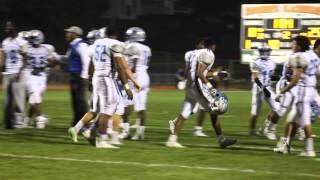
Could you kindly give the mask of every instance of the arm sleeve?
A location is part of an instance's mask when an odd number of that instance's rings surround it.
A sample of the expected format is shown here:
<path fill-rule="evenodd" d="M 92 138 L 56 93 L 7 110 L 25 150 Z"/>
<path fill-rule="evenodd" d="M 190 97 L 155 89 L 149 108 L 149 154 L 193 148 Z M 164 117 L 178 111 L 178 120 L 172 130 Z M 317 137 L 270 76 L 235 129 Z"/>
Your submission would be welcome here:
<path fill-rule="evenodd" d="M 184 57 L 185 63 L 189 63 L 191 59 L 192 53 L 193 52 L 190 51 L 186 52 Z"/>
<path fill-rule="evenodd" d="M 210 64 L 214 63 L 214 59 L 211 57 L 210 56 L 208 53 L 202 52 L 204 53 L 201 53 L 198 57 L 198 62 L 206 65 L 210 65 Z"/>
<path fill-rule="evenodd" d="M 136 59 L 140 57 L 140 53 L 138 48 L 136 46 L 130 45 L 126 47 L 125 50 L 124 54 L 126 54 L 129 58 L 134 59 Z"/>
<path fill-rule="evenodd" d="M 20 49 L 21 53 L 26 53 L 28 48 L 28 44 L 27 43 L 23 43 L 20 45 Z"/>
<path fill-rule="evenodd" d="M 77 50 L 80 55 L 82 64 L 81 78 L 88 79 L 88 71 L 89 63 L 88 48 L 87 44 L 83 43 L 80 43 Z"/>
<path fill-rule="evenodd" d="M 124 52 L 124 48 L 123 45 L 119 44 L 114 44 L 111 48 L 112 57 L 121 57 Z"/>
<path fill-rule="evenodd" d="M 250 63 L 250 69 L 252 73 L 255 72 L 260 72 L 260 68 L 259 67 L 255 61 L 254 61 Z"/>
<path fill-rule="evenodd" d="M 304 57 L 300 54 L 294 54 L 296 55 L 292 55 L 289 60 L 289 65 L 294 68 L 306 68 L 308 65 L 308 63 Z"/>

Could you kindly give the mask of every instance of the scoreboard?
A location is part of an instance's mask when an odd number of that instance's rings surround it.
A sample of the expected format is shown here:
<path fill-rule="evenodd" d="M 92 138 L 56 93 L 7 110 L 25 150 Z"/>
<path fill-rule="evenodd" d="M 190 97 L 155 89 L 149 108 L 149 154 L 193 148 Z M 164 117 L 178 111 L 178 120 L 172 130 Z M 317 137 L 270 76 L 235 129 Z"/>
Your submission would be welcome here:
<path fill-rule="evenodd" d="M 253 60 L 258 57 L 258 53 L 256 49 L 264 44 L 268 45 L 272 50 L 271 57 L 278 63 L 282 63 L 287 60 L 288 57 L 291 52 L 291 46 L 292 38 L 298 35 L 303 35 L 310 38 L 312 45 L 316 39 L 320 38 L 320 4 L 242 4 L 241 21 L 241 33 L 240 37 L 241 59 L 242 63 L 249 63 Z"/>

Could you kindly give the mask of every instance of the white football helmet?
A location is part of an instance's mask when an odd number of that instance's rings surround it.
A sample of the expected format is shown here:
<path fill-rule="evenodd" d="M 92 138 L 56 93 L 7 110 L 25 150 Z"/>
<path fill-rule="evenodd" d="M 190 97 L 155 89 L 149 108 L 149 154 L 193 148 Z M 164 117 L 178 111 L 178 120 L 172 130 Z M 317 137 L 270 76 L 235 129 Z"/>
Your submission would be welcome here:
<path fill-rule="evenodd" d="M 102 27 L 104 28 L 100 28 L 97 32 L 96 37 L 98 39 L 106 38 L 107 27 Z"/>
<path fill-rule="evenodd" d="M 130 41 L 136 41 L 141 42 L 145 41 L 146 37 L 146 33 L 145 32 L 142 28 L 136 27 L 132 27 L 128 29 L 127 29 L 125 33 L 126 35 L 127 40 Z"/>
<path fill-rule="evenodd" d="M 265 45 L 264 45 L 260 47 L 258 47 L 258 49 L 260 58 L 264 60 L 268 59 L 268 58 L 271 54 L 271 48 L 269 46 Z"/>
<path fill-rule="evenodd" d="M 215 112 L 218 114 L 225 114 L 223 113 L 227 112 L 228 108 L 228 99 L 226 95 L 222 92 L 221 91 L 217 91 L 216 95 L 214 102 L 210 104 L 210 108 Z"/>
<path fill-rule="evenodd" d="M 18 33 L 18 36 L 28 41 L 29 35 L 30 37 L 30 32 L 28 31 L 22 31 Z"/>
<path fill-rule="evenodd" d="M 39 30 L 33 30 L 29 31 L 29 39 L 31 44 L 38 45 L 44 42 L 44 34 Z"/>
<path fill-rule="evenodd" d="M 98 39 L 97 35 L 98 31 L 99 30 L 91 30 L 93 31 L 89 31 L 86 37 L 87 40 L 89 44 L 93 44 L 96 39 Z"/>

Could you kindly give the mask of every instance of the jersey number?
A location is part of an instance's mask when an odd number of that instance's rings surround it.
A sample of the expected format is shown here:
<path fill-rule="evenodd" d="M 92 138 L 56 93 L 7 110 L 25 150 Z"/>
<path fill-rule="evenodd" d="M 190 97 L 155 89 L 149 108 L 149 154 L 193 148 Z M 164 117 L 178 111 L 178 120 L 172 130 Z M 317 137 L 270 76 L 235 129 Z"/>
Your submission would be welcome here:
<path fill-rule="evenodd" d="M 317 59 L 313 59 L 310 61 L 310 65 L 308 69 L 306 70 L 306 74 L 309 76 L 314 76 L 315 75 L 318 64 L 318 60 Z"/>
<path fill-rule="evenodd" d="M 95 54 L 94 58 L 95 56 L 95 61 L 102 62 L 106 62 L 106 57 L 107 55 L 106 50 L 106 46 L 104 45 L 97 45 L 95 48 Z"/>
<path fill-rule="evenodd" d="M 18 51 L 16 50 L 10 50 L 8 54 L 9 63 L 12 64 L 16 64 L 18 60 Z"/>

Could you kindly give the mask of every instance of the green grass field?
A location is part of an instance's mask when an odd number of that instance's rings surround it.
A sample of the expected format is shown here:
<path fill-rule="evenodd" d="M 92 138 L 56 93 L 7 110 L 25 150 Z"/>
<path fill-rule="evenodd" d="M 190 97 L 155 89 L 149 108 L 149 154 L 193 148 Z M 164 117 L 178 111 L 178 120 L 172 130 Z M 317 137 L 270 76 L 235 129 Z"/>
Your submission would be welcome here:
<path fill-rule="evenodd" d="M 250 107 L 250 91 L 236 92 L 227 92 L 230 103 L 229 111 L 221 119 L 225 135 L 238 138 L 238 144 L 228 149 L 218 149 L 217 141 L 208 118 L 205 124 L 205 131 L 210 136 L 202 138 L 192 136 L 192 130 L 195 123 L 195 117 L 190 118 L 186 123 L 180 136 L 180 142 L 188 147 L 184 149 L 174 149 L 165 147 L 164 143 L 167 139 L 169 133 L 168 126 L 168 120 L 173 118 L 179 113 L 184 95 L 182 91 L 151 91 L 148 106 L 148 117 L 146 133 L 146 139 L 140 142 L 126 141 L 124 146 L 117 150 L 97 149 L 91 146 L 80 136 L 80 142 L 76 144 L 72 143 L 67 133 L 71 118 L 70 99 L 68 91 L 48 91 L 45 96 L 44 105 L 44 112 L 50 117 L 50 123 L 45 130 L 33 129 L 26 129 L 8 130 L 0 129 L 0 179 L 30 179 L 34 180 L 61 179 L 108 179 L 127 180 L 131 179 L 144 180 L 150 179 L 155 180 L 183 180 L 194 179 L 198 180 L 209 179 L 261 179 L 320 179 L 320 159 L 298 157 L 297 155 L 303 147 L 303 142 L 294 141 L 295 152 L 286 156 L 273 153 L 272 149 L 277 142 L 260 137 L 247 136 Z M 319 121 L 314 128 L 316 134 L 320 135 Z M 319 137 L 315 138 L 316 150 L 320 149 Z M 282 133 L 282 120 L 277 134 Z M 258 119 L 261 126 L 264 117 Z M 266 106 L 264 106 L 264 115 L 267 111 Z"/>

